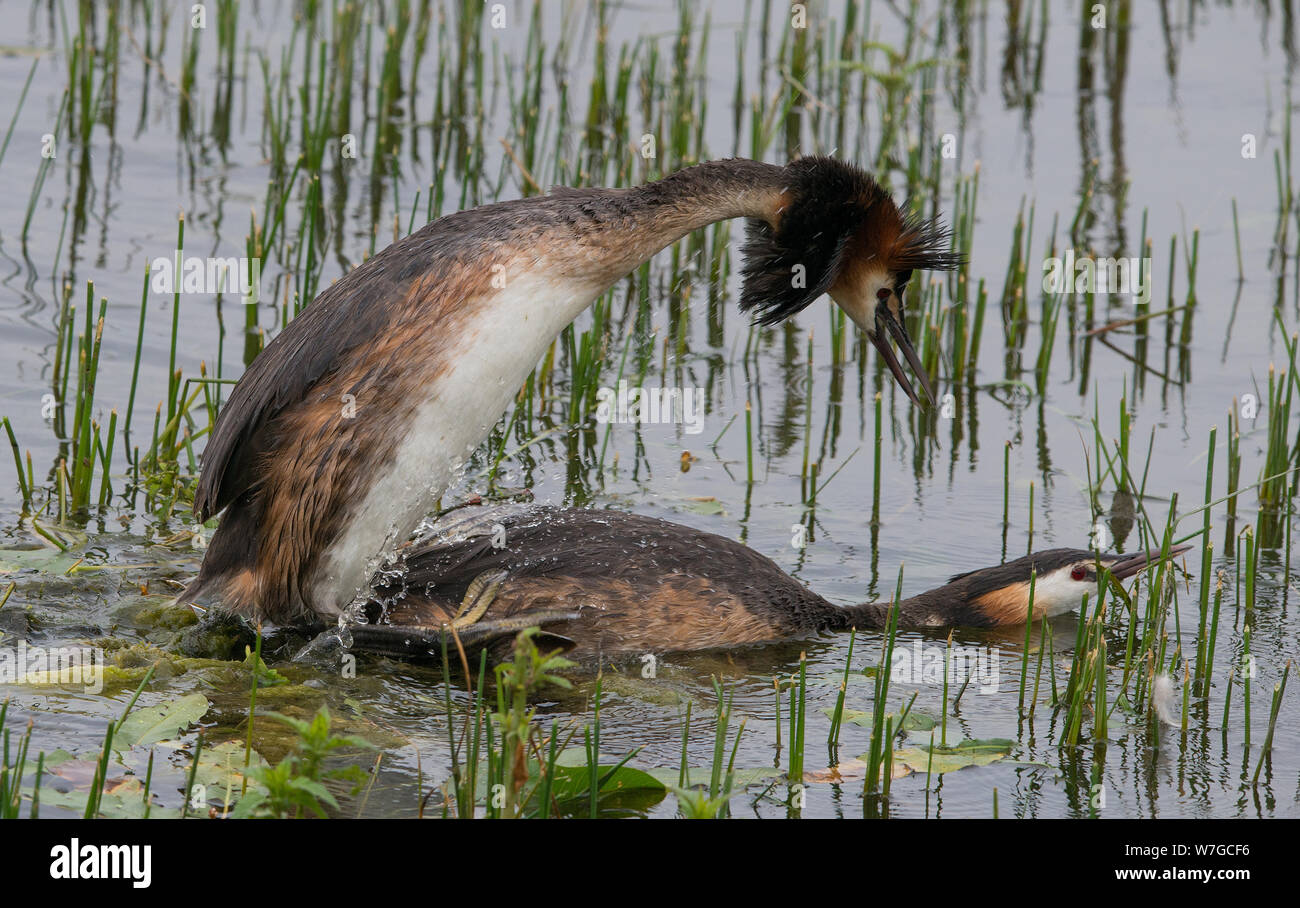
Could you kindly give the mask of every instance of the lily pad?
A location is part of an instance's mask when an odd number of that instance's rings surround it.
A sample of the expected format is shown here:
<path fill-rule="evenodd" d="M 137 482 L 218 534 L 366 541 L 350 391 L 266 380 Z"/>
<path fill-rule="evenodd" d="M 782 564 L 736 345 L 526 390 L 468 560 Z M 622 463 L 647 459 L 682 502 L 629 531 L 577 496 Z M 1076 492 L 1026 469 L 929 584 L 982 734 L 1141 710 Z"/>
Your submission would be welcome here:
<path fill-rule="evenodd" d="M 50 574 L 65 574 L 82 561 L 81 556 L 49 547 L 27 549 L 0 549 L 0 574 L 9 574 L 27 570 L 35 570 Z"/>
<path fill-rule="evenodd" d="M 836 670 L 831 672 L 815 675 L 810 675 L 807 680 L 808 686 L 828 686 L 837 688 L 847 680 L 843 670 Z M 878 672 L 878 666 L 866 666 L 860 670 L 849 671 L 847 681 L 850 685 L 868 681 L 874 683 Z"/>
<path fill-rule="evenodd" d="M 569 748 L 558 754 L 552 786 L 552 795 L 558 803 L 589 796 L 591 785 L 585 750 L 581 748 Z M 608 765 L 602 764 L 597 766 L 597 777 L 603 779 L 599 793 L 601 798 L 618 793 L 643 792 L 655 796 L 655 803 L 663 797 L 667 790 L 665 784 L 646 771 L 624 765 L 613 771 L 608 780 L 604 778 L 617 763 L 617 759 Z M 610 759 L 602 755 L 602 760 Z"/>
<path fill-rule="evenodd" d="M 908 747 L 895 751 L 895 761 L 903 763 L 918 773 L 926 773 L 927 767 L 932 774 L 940 774 L 974 766 L 984 766 L 1003 759 L 1008 756 L 1015 742 L 1009 739 L 966 739 L 955 745 L 944 747 L 936 744 L 932 748 L 928 745 Z"/>
<path fill-rule="evenodd" d="M 130 777 L 119 781 L 109 780 L 100 798 L 98 815 L 112 818 L 140 818 L 144 816 L 145 806 L 143 795 L 143 783 L 138 778 Z M 68 810 L 81 815 L 85 810 L 89 793 L 85 787 L 63 792 L 43 785 L 39 792 L 40 806 L 42 810 L 49 808 Z M 154 804 L 149 812 L 152 818 L 170 818 L 179 817 L 180 811 L 173 808 L 167 808 Z"/>
<path fill-rule="evenodd" d="M 819 770 L 805 771 L 803 780 L 808 783 L 839 783 L 866 779 L 868 765 L 865 760 L 859 758 L 846 760 L 838 764 Z M 897 779 L 910 775 L 913 771 L 910 767 L 895 760 L 892 764 L 892 778 Z"/>
<path fill-rule="evenodd" d="M 915 710 L 910 710 L 906 715 L 901 727 L 895 726 L 895 731 L 928 731 L 938 726 L 938 720 Z M 868 728 L 873 727 L 874 715 L 871 711 L 856 710 L 845 708 L 842 712 L 842 721 L 848 723 Z M 821 710 L 829 717 L 833 718 L 834 708 L 828 707 Z M 896 718 L 896 714 L 890 713 L 886 717 L 892 716 Z"/>
<path fill-rule="evenodd" d="M 669 786 L 656 777 L 656 771 L 648 771 L 624 765 L 615 770 L 620 758 L 601 753 L 598 758 L 597 774 L 603 781 L 597 796 L 601 809 L 630 807 L 641 810 L 652 807 L 665 797 Z M 585 810 L 583 804 L 590 796 L 590 780 L 585 749 L 581 747 L 570 747 L 558 753 L 550 791 L 561 815 Z M 489 796 L 486 787 L 487 765 L 481 762 L 478 780 L 477 797 L 481 800 Z M 529 758 L 528 770 L 531 777 L 538 778 L 542 769 L 535 759 Z M 533 789 L 530 811 L 537 811 L 539 789 Z M 677 782 L 675 773 L 671 782 Z"/>
<path fill-rule="evenodd" d="M 133 711 L 114 735 L 114 748 L 119 751 L 138 746 L 145 746 L 173 737 L 207 714 L 210 704 L 206 697 L 199 693 L 193 693 L 174 701 Z"/>
<path fill-rule="evenodd" d="M 716 516 L 724 513 L 724 505 L 714 497 L 699 497 L 687 499 L 684 510 L 691 513 L 707 516 Z"/>
<path fill-rule="evenodd" d="M 245 744 L 237 741 L 228 741 L 212 746 L 205 746 L 195 769 L 195 785 L 201 784 L 207 787 L 211 797 L 220 798 L 228 788 L 237 794 L 242 789 L 245 767 Z M 250 758 L 250 767 L 257 767 L 265 764 L 262 758 L 254 749 Z"/>
<path fill-rule="evenodd" d="M 88 791 L 100 769 L 100 759 L 88 758 L 62 760 L 55 764 L 45 766 L 45 780 L 49 781 L 52 787 L 61 790 L 77 790 Z M 109 765 L 105 784 L 106 789 L 118 784 L 126 778 L 126 771 L 120 767 Z"/>

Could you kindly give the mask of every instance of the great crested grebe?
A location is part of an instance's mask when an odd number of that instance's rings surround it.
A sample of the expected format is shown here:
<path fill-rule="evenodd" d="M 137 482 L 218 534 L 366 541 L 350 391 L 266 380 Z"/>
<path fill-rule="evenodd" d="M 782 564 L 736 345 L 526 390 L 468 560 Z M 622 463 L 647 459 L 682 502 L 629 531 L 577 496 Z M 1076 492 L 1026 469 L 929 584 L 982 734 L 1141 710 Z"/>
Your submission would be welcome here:
<path fill-rule="evenodd" d="M 835 606 L 786 574 L 770 559 L 732 539 L 650 517 L 613 511 L 544 507 L 497 506 L 476 514 L 443 517 L 432 526 L 437 539 L 409 547 L 393 570 L 377 575 L 366 611 L 367 623 L 348 626 L 351 646 L 359 650 L 411 657 L 440 655 L 444 638 L 454 650 L 452 631 L 466 649 L 487 649 L 497 659 L 524 627 L 540 627 L 539 647 L 567 649 L 578 660 L 723 648 L 812 638 L 823 632 L 886 628 L 891 603 Z M 1034 572 L 1034 615 L 1055 617 L 1078 607 L 1085 594 L 1098 595 L 1097 563 L 1104 565 L 1115 579 L 1125 579 L 1160 561 L 1158 552 L 1116 556 L 1060 547 L 952 577 L 946 585 L 901 601 L 899 628 L 988 627 L 1024 624 L 1028 613 L 1030 577 Z M 1172 546 L 1170 558 L 1191 548 Z"/>
<path fill-rule="evenodd" d="M 901 293 L 915 269 L 951 268 L 958 264 L 938 223 L 911 217 L 863 170 L 831 157 L 803 157 L 783 167 L 741 159 L 708 162 L 634 188 L 564 190 L 447 215 L 393 244 L 327 288 L 264 349 L 241 378 L 211 429 L 193 505 L 200 522 L 225 512 L 208 545 L 199 575 L 178 598 L 185 603 L 279 624 L 336 619 L 364 588 L 376 563 L 406 540 L 498 417 L 559 332 L 611 286 L 663 248 L 697 228 L 735 217 L 749 218 L 740 306 L 766 325 L 786 319 L 827 293 L 868 336 L 912 401 L 920 403 L 889 343 L 892 336 L 929 398 L 932 387 L 904 328 Z"/>

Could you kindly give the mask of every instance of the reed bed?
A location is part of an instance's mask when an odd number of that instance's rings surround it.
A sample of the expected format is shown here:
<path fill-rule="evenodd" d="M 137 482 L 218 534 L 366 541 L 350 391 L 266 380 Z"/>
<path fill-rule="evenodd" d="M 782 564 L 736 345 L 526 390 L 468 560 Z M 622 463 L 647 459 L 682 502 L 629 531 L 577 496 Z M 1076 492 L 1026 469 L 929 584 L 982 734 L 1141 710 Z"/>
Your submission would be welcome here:
<path fill-rule="evenodd" d="M 1232 401 L 1225 424 L 1208 430 L 1203 496 L 1190 507 L 1151 470 L 1163 440 L 1135 424 L 1135 403 L 1187 387 L 1198 310 L 1208 295 L 1201 260 L 1215 240 L 1194 227 L 1155 245 L 1144 211 L 1136 249 L 1164 283 L 1165 307 L 1112 315 L 1116 294 L 1041 290 L 1039 264 L 1071 249 L 1093 257 L 1106 180 L 1086 164 L 1074 212 L 1044 212 L 1024 198 L 994 263 L 970 263 L 982 209 L 980 162 L 944 156 L 942 101 L 967 112 L 974 7 L 963 2 L 931 23 L 916 3 L 899 10 L 900 42 L 876 40 L 880 5 L 834 4 L 820 31 L 784 27 L 789 10 L 768 0 L 745 4 L 730 109 L 710 109 L 719 22 L 683 1 L 663 33 L 616 41 L 609 28 L 618 8 L 600 1 L 555 23 L 540 1 L 522 6 L 523 51 L 509 54 L 482 23 L 482 4 L 341 0 L 303 4 L 282 47 L 262 46 L 253 12 L 235 1 L 214 4 L 210 30 L 177 29 L 179 14 L 157 4 L 58 6 L 59 90 L 51 134 L 73 164 L 50 274 L 56 275 L 49 380 L 50 440 L 22 438 L 2 413 L 20 525 L 56 546 L 115 515 L 145 521 L 153 538 L 202 534 L 189 514 L 202 446 L 229 389 L 231 362 L 245 365 L 336 276 L 442 213 L 497 199 L 543 193 L 552 184 L 630 186 L 725 153 L 782 161 L 796 153 L 833 153 L 863 162 L 920 216 L 945 215 L 963 268 L 908 288 L 907 327 L 940 397 L 938 412 L 913 412 L 842 312 L 746 334 L 727 351 L 738 227 L 696 232 L 606 294 L 549 348 L 465 471 L 492 492 L 533 483 L 561 460 L 564 501 L 584 505 L 653 474 L 642 427 L 597 424 L 598 390 L 621 382 L 704 386 L 721 427 L 710 446 L 733 480 L 718 496 L 746 516 L 788 451 L 796 451 L 799 521 L 811 534 L 834 499 L 825 490 L 861 448 L 872 456 L 868 534 L 874 595 L 880 537 L 892 520 L 887 460 L 907 449 L 915 480 L 931 479 L 941 430 L 953 432 L 953 463 L 980 401 L 1041 407 L 1063 370 L 1079 390 L 1089 516 L 1104 523 L 1106 498 L 1133 500 L 1137 543 L 1158 550 L 1196 540 L 1192 587 L 1180 590 L 1181 566 L 1165 566 L 1126 589 L 1103 573 L 1078 619 L 1070 651 L 1057 653 L 1047 620 L 1026 622 L 1017 664 L 1014 754 L 1059 766 L 1073 794 L 1101 783 L 1112 743 L 1129 734 L 1166 747 L 1172 730 L 1158 700 L 1168 678 L 1178 690 L 1177 735 L 1205 736 L 1220 725 L 1226 754 L 1256 756 L 1249 788 L 1266 781 L 1291 665 L 1248 668 L 1262 594 L 1280 558 L 1290 574 L 1290 534 L 1300 466 L 1295 326 L 1280 296 L 1272 314 L 1285 353 Z M 681 816 L 729 816 L 744 799 L 800 816 L 816 770 L 806 743 L 816 712 L 815 653 L 777 679 L 771 715 L 736 715 L 733 688 L 715 678 L 710 703 L 684 707 L 681 763 L 666 782 L 639 765 L 639 749 L 602 755 L 604 688 L 597 679 L 581 721 L 548 721 L 536 698 L 570 684 L 565 664 L 524 639 L 495 670 L 449 651 L 442 660 L 447 773 L 419 791 L 421 813 L 461 818 L 615 814 L 629 789 L 660 798 Z M 91 155 L 113 132 L 129 98 L 120 85 L 126 66 L 144 70 L 138 125 L 150 130 L 148 91 L 173 97 L 175 137 L 187 177 L 202 175 L 206 154 L 231 155 L 248 121 L 268 173 L 237 248 L 262 265 L 261 303 L 247 306 L 231 291 L 216 295 L 217 339 L 197 362 L 190 333 L 207 330 L 180 289 L 161 299 L 146 266 L 138 313 L 97 291 L 73 255 L 93 221 Z M 884 817 L 932 796 L 944 774 L 934 763 L 895 785 L 900 751 L 918 740 L 908 724 L 918 694 L 891 679 L 899 633 L 894 621 L 883 633 L 853 633 L 838 677 L 827 737 L 828 764 L 844 768 L 861 748 L 863 815 Z M 1002 556 L 1039 546 L 1055 480 L 1026 468 L 1018 440 L 1002 452 Z M 43 756 L 31 757 L 32 728 L 4 729 L 0 816 L 39 813 Z M 1040 89 L 1047 5 L 1018 20 L 1007 88 L 1027 108 Z M 1278 191 L 1274 254 L 1292 254 L 1291 105 L 1274 159 Z M 113 330 L 136 336 L 126 399 L 106 394 L 104 344 Z M 932 761 L 948 757 L 962 697 L 943 672 Z M 44 205 L 54 159 L 40 164 L 23 216 L 21 241 L 59 215 Z M 775 741 L 774 775 L 752 782 L 740 742 Z M 84 811 L 99 814 L 116 722 L 108 728 Z M 1100 357 L 1128 371 L 1117 399 L 1099 392 Z M 178 213 L 173 254 L 194 252 L 196 221 Z M 28 74 L 0 149 L 1 169 L 36 73 Z M 287 777 L 263 776 L 260 810 L 290 810 L 270 797 Z M 252 767 L 258 672 L 253 671 L 245 768 Z M 732 146 L 710 144 L 708 124 L 721 117 L 731 124 Z M 1236 198 L 1230 210 L 1238 278 L 1245 272 Z M 165 370 L 148 356 L 148 337 L 168 336 Z M 196 736 L 182 813 L 206 746 Z M 989 799 L 1005 811 L 1013 785 L 1005 778 Z M 564 75 L 589 64 L 590 89 Z M 1261 717 L 1268 721 L 1261 748 L 1249 744 Z M 1243 394 L 1254 393 L 1258 414 L 1243 415 Z M 1266 718 L 1250 698 L 1268 692 Z M 864 705 L 865 725 L 845 718 Z M 870 668 L 869 695 L 855 681 Z"/>

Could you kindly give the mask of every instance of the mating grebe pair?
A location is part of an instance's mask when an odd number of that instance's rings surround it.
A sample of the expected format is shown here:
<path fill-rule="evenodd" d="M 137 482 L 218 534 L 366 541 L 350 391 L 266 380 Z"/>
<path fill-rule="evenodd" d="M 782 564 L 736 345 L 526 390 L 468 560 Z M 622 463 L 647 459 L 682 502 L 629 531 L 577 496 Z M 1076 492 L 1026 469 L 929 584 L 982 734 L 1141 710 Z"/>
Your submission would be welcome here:
<path fill-rule="evenodd" d="M 364 610 L 366 622 L 348 627 L 356 649 L 409 657 L 438 656 L 444 651 L 487 649 L 494 659 L 503 655 L 520 629 L 539 626 L 538 646 L 566 650 L 579 661 L 803 640 L 828 632 L 888 628 L 892 602 L 836 606 L 784 573 L 771 559 L 732 539 L 655 518 L 608 510 L 503 505 L 452 512 L 432 524 L 430 540 L 405 549 L 394 566 L 377 574 Z M 901 601 L 895 624 L 899 628 L 990 627 L 1023 624 L 1029 616 L 1030 582 L 1034 577 L 1033 617 L 1056 617 L 1077 608 L 1085 595 L 1098 596 L 1098 564 L 1121 581 L 1162 560 L 1158 552 L 1121 556 L 1059 547 L 951 578 L 946 585 Z M 1186 545 L 1170 547 L 1170 558 L 1189 549 Z"/>
<path fill-rule="evenodd" d="M 334 622 L 370 586 L 372 570 L 411 536 L 459 467 L 483 439 L 558 333 L 605 291 L 669 244 L 700 227 L 739 216 L 750 219 L 743 255 L 741 308 L 768 325 L 789 318 L 826 293 L 866 334 L 905 393 L 920 401 L 890 344 L 892 338 L 929 400 L 934 392 L 905 329 L 902 294 L 914 270 L 954 268 L 959 262 L 938 223 L 907 216 L 865 171 L 829 157 L 805 157 L 784 167 L 739 159 L 704 163 L 642 186 L 624 189 L 559 189 L 549 195 L 505 202 L 444 216 L 390 246 L 325 290 L 266 347 L 241 378 L 211 429 L 193 507 L 200 522 L 224 511 L 195 581 L 182 594 L 181 601 L 275 624 Z M 518 615 L 589 638 L 604 652 L 624 636 L 633 649 L 701 648 L 785 637 L 880 619 L 875 606 L 842 612 L 795 584 L 766 559 L 727 539 L 629 515 L 561 511 L 520 532 L 516 561 L 493 569 L 480 553 L 459 552 L 474 568 L 469 577 L 438 547 L 407 554 L 407 569 L 427 582 L 477 584 L 465 615 L 447 614 L 472 637 L 517 624 Z M 989 623 L 987 614 L 1013 615 L 1018 609 L 987 592 L 964 600 L 918 597 L 904 612 L 938 624 Z M 645 577 L 626 577 L 613 555 L 649 541 L 680 550 L 678 560 L 641 564 Z M 395 603 L 386 618 L 422 627 L 451 605 L 437 595 Z M 558 574 L 537 574 L 529 568 L 556 539 L 573 548 Z M 719 558 L 748 567 L 751 577 L 727 573 Z M 603 572 L 580 571 L 582 561 L 607 564 Z M 610 604 L 602 611 L 573 607 L 595 601 Z"/>
<path fill-rule="evenodd" d="M 867 333 L 905 392 L 918 399 L 888 341 L 892 336 L 927 395 L 931 386 L 904 328 L 901 292 L 915 269 L 950 268 L 957 263 L 938 224 L 908 217 L 865 171 L 831 158 L 807 156 L 784 167 L 739 159 L 705 163 L 635 188 L 563 190 L 446 215 L 385 249 L 326 289 L 267 346 L 242 376 L 212 428 L 193 505 L 200 522 L 225 510 L 196 579 L 181 596 L 185 601 L 283 625 L 309 619 L 335 620 L 366 586 L 374 565 L 408 539 L 459 467 L 478 446 L 559 332 L 608 289 L 666 246 L 697 228 L 737 216 L 751 219 L 744 254 L 741 308 L 768 324 L 790 317 L 826 293 Z"/>

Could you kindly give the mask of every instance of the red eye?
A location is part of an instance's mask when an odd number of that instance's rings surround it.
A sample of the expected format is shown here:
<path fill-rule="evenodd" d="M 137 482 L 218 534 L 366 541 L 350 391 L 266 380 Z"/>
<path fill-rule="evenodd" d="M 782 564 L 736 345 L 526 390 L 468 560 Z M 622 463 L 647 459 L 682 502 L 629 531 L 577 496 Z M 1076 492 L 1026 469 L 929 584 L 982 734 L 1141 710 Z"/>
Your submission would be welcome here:
<path fill-rule="evenodd" d="M 876 295 L 879 301 L 883 302 L 888 300 L 892 292 L 889 288 L 882 288 L 878 290 Z"/>
<path fill-rule="evenodd" d="M 1082 581 L 1086 575 L 1086 569 L 1082 566 L 1074 566 L 1071 571 L 1071 578 L 1076 581 Z"/>

